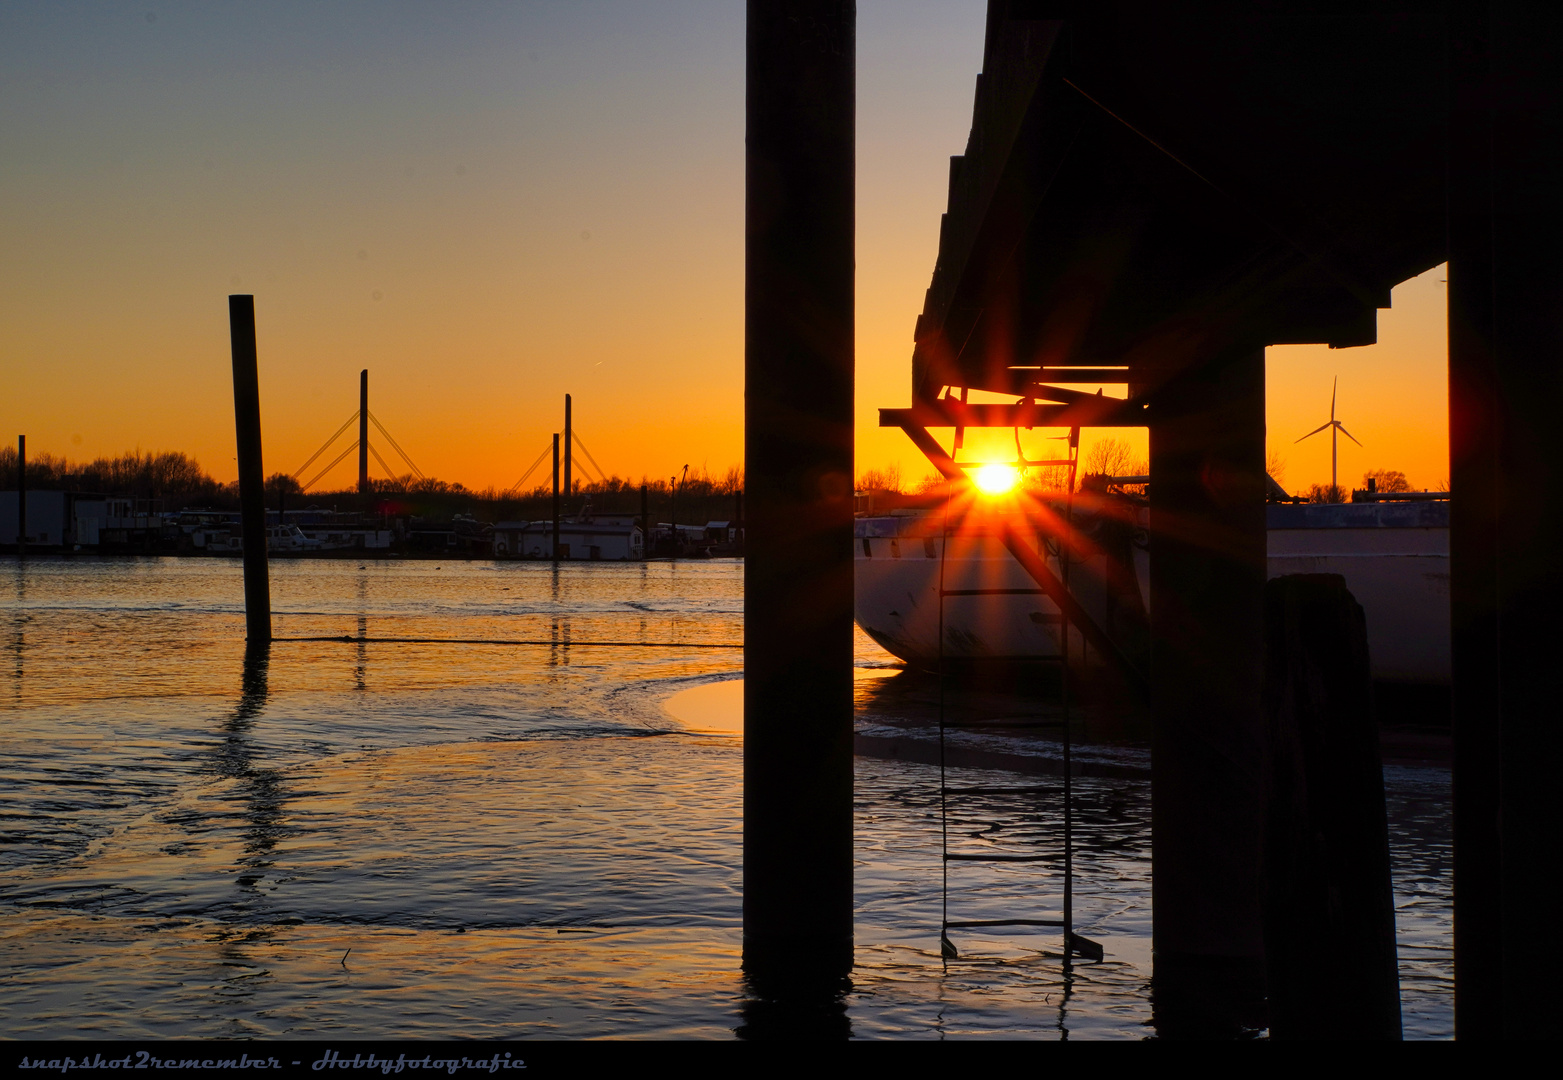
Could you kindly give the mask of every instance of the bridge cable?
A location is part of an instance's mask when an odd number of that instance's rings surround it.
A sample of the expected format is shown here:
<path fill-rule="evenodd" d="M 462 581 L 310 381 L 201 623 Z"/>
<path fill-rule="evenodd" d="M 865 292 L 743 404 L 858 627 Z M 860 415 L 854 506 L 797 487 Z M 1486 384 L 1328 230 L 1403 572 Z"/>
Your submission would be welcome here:
<path fill-rule="evenodd" d="M 376 427 L 413 471 L 421 479 L 427 479 L 426 475 L 418 467 L 371 411 L 369 417 Z"/>
<path fill-rule="evenodd" d="M 517 491 L 520 487 L 542 463 L 552 450 L 552 444 L 546 445 L 538 457 L 516 483 L 505 489 L 505 494 Z"/>
<path fill-rule="evenodd" d="M 295 480 L 323 453 L 328 449 L 330 445 L 348 429 L 354 421 L 358 419 L 359 413 L 355 410 L 345 423 L 313 454 L 297 469 L 292 474 Z"/>
<path fill-rule="evenodd" d="M 388 477 L 394 482 L 397 478 L 392 470 L 371 443 L 368 448 L 370 452 L 385 471 Z"/>
<path fill-rule="evenodd" d="M 606 482 L 606 473 L 597 462 L 585 445 L 583 440 L 577 431 L 572 430 L 573 439 L 597 473 L 599 482 Z"/>
<path fill-rule="evenodd" d="M 301 485 L 301 494 L 317 483 L 359 445 L 358 439 L 350 445 L 308 483 Z"/>

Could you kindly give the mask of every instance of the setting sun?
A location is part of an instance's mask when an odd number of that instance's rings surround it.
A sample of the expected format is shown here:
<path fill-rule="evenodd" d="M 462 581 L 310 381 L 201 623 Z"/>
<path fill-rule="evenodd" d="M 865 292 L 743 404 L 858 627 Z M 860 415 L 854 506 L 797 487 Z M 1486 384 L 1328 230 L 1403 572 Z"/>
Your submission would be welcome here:
<path fill-rule="evenodd" d="M 1012 465 L 993 463 L 980 466 L 973 474 L 973 481 L 983 494 L 994 496 L 1005 494 L 1015 487 L 1020 478 L 1019 471 Z"/>

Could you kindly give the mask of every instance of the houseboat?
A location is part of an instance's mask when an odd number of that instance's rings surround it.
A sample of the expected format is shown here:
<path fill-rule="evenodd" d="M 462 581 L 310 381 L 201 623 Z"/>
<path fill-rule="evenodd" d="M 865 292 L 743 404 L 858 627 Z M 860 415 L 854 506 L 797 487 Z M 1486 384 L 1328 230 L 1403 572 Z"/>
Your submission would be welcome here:
<path fill-rule="evenodd" d="M 558 558 L 571 560 L 608 561 L 640 560 L 645 557 L 643 535 L 634 517 L 584 515 L 560 521 Z M 553 559 L 553 521 L 503 521 L 494 526 L 492 542 L 493 557 L 497 559 Z"/>

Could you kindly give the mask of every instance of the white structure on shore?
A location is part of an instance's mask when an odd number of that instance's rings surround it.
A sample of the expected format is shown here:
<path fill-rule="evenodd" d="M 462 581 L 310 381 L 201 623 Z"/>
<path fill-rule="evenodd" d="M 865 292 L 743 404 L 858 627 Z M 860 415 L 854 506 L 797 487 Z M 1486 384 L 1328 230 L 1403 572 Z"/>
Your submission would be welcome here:
<path fill-rule="evenodd" d="M 618 517 L 591 517 L 560 521 L 559 559 L 605 561 L 639 560 L 644 558 L 644 538 L 634 516 Z M 516 521 L 497 523 L 493 531 L 493 552 L 496 559 L 547 559 L 553 556 L 553 522 L 545 520 L 532 522 Z"/>

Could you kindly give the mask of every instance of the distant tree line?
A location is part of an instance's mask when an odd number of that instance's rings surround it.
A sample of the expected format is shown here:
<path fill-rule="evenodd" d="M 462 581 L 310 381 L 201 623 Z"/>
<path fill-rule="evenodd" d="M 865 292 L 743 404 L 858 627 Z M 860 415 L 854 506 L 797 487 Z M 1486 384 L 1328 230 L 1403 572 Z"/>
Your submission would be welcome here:
<path fill-rule="evenodd" d="M 109 457 L 98 457 L 88 462 L 75 462 L 51 453 L 28 453 L 25 478 L 29 489 L 65 490 L 163 500 L 167 509 L 178 509 L 192 505 L 236 503 L 236 486 L 222 484 L 206 473 L 195 459 L 179 451 L 144 452 L 136 450 Z M 0 475 L 13 489 L 18 485 L 16 448 L 0 446 Z"/>
<path fill-rule="evenodd" d="M 1412 491 L 1411 485 L 1402 470 L 1374 469 L 1364 472 L 1361 483 L 1361 490 L 1367 490 L 1370 481 L 1374 481 L 1378 493 L 1402 493 Z M 1316 483 L 1296 493 L 1299 497 L 1310 503 L 1343 503 L 1350 501 L 1351 493 L 1339 487 Z"/>
<path fill-rule="evenodd" d="M 310 507 L 445 519 L 464 513 L 480 521 L 547 520 L 552 516 L 552 479 L 523 490 L 471 489 L 460 483 L 409 474 L 395 479 L 371 479 L 372 494 L 366 498 L 353 487 L 303 492 L 294 476 L 275 472 L 265 482 L 266 502 L 269 509 L 303 510 Z M 142 452 L 138 450 L 78 463 L 50 453 L 28 454 L 26 479 L 29 489 L 53 489 L 161 500 L 168 511 L 199 507 L 229 510 L 238 508 L 237 483 L 223 484 L 207 474 L 195 459 L 179 451 Z M 694 524 L 737 518 L 743 489 L 743 470 L 734 466 L 718 477 L 701 468 L 666 479 L 640 481 L 614 475 L 594 480 L 574 479 L 572 493 L 561 492 L 562 513 L 574 516 L 589 506 L 595 514 L 639 515 L 643 482 L 652 521 Z M 14 447 L 0 447 L 0 484 L 14 488 L 17 482 L 17 454 Z"/>
<path fill-rule="evenodd" d="M 302 509 L 313 505 L 346 510 L 359 509 L 395 516 L 416 516 L 439 520 L 463 514 L 484 522 L 550 520 L 552 515 L 552 478 L 525 489 L 471 489 L 460 483 L 408 474 L 393 479 L 371 478 L 372 494 L 367 498 L 352 488 L 302 493 L 293 477 L 276 473 L 267 480 L 267 504 L 275 510 L 280 501 L 287 509 Z M 613 475 L 594 480 L 572 478 L 572 492 L 560 492 L 561 514 L 572 517 L 588 509 L 595 515 L 640 515 L 643 483 L 651 521 L 701 525 L 713 520 L 732 520 L 739 516 L 743 484 L 743 469 L 734 466 L 716 478 L 703 469 L 667 479 L 639 480 Z"/>

